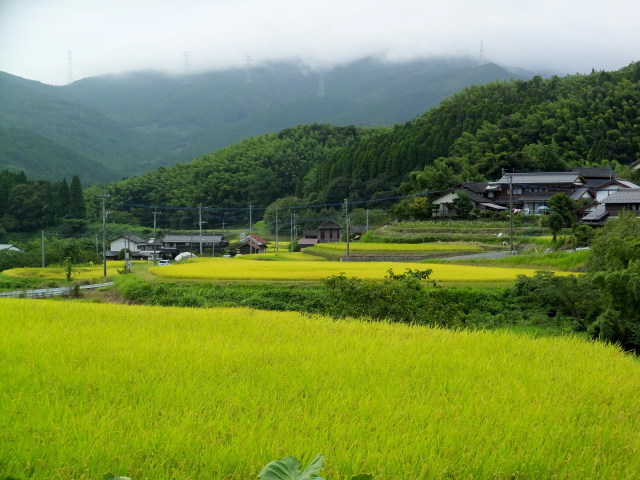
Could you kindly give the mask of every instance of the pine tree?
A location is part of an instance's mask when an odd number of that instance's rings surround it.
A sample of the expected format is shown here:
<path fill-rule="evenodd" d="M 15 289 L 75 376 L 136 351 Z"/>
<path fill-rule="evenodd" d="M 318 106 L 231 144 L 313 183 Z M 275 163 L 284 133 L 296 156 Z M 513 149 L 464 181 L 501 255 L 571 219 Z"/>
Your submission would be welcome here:
<path fill-rule="evenodd" d="M 70 196 L 69 187 L 65 177 L 62 182 L 59 186 L 57 191 L 56 200 L 56 217 L 58 221 L 63 218 L 67 216 L 69 207 L 69 200 Z"/>
<path fill-rule="evenodd" d="M 82 188 L 78 175 L 72 177 L 72 180 L 69 189 L 69 202 L 68 215 L 70 218 L 83 219 L 85 218 L 86 212 Z"/>

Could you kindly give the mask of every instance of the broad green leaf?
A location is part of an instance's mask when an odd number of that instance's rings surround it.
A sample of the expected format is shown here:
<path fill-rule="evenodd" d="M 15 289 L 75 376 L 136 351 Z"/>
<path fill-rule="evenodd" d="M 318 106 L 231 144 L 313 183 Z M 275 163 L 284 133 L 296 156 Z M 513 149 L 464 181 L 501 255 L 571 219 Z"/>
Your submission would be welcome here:
<path fill-rule="evenodd" d="M 324 457 L 319 453 L 303 472 L 301 462 L 297 458 L 289 456 L 271 462 L 264 467 L 258 476 L 259 480 L 310 480 L 314 479 L 323 480 L 318 474 L 324 467 Z"/>
<path fill-rule="evenodd" d="M 302 480 L 314 479 L 318 479 L 322 480 L 318 473 L 323 470 L 324 466 L 324 457 L 319 453 L 310 463 L 308 467 L 304 470 L 299 478 Z"/>

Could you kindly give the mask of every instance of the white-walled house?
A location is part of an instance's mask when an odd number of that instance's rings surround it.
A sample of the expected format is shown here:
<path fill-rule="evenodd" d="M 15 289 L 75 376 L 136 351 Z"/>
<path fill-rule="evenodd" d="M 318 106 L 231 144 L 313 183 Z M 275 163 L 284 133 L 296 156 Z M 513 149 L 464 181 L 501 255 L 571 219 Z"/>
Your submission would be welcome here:
<path fill-rule="evenodd" d="M 609 196 L 621 190 L 626 189 L 636 189 L 640 188 L 639 186 L 629 181 L 621 179 L 614 179 L 598 187 L 595 190 L 596 197 L 595 200 L 597 203 L 601 203 Z"/>
<path fill-rule="evenodd" d="M 143 239 L 135 235 L 127 235 L 125 236 L 121 236 L 110 242 L 110 250 L 115 252 L 119 252 L 123 249 L 127 249 L 134 252 L 141 250 L 141 246 L 147 244 L 146 240 Z"/>
<path fill-rule="evenodd" d="M 0 251 L 5 250 L 9 251 L 13 251 L 20 252 L 21 250 L 21 249 L 12 244 L 0 244 Z"/>

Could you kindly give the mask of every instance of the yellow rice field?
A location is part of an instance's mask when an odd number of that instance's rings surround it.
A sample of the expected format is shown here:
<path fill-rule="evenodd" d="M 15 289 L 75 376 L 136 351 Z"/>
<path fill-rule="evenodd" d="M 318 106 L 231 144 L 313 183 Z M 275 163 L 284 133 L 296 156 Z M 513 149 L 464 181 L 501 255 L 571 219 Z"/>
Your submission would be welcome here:
<path fill-rule="evenodd" d="M 534 339 L 504 332 L 461 332 L 410 326 L 310 318 L 299 314 L 238 309 L 190 309 L 6 299 L 0 302 L 0 478 L 43 480 L 96 480 L 110 473 L 141 480 L 238 480 L 255 479 L 261 468 L 273 459 L 293 454 L 307 462 L 319 452 L 327 459 L 323 478 L 338 480 L 365 471 L 382 480 L 479 479 L 633 479 L 640 471 L 640 363 L 612 346 L 563 337 Z"/>
<path fill-rule="evenodd" d="M 403 273 L 407 268 L 423 270 L 428 268 L 434 270 L 430 279 L 445 282 L 512 282 L 519 274 L 533 276 L 536 271 L 531 269 L 465 266 L 461 265 L 389 262 L 356 262 L 310 261 L 281 262 L 273 261 L 244 261 L 236 258 L 224 259 L 197 259 L 199 261 L 165 267 L 151 267 L 150 272 L 159 277 L 174 279 L 241 280 L 288 281 L 317 281 L 335 275 L 343 274 L 349 277 L 356 277 L 364 279 L 383 279 L 389 269 L 393 269 L 395 273 Z"/>
<path fill-rule="evenodd" d="M 63 280 L 66 279 L 66 271 L 64 267 L 47 267 L 45 268 L 16 268 L 3 271 L 2 273 L 9 276 L 27 278 L 33 278 Z M 94 265 L 92 266 L 74 266 L 72 272 L 72 280 L 100 280 L 103 276 L 103 265 Z M 124 269 L 124 261 L 107 261 L 107 276 L 117 275 L 119 270 Z M 145 262 L 133 262 L 136 263 L 147 263 Z"/>

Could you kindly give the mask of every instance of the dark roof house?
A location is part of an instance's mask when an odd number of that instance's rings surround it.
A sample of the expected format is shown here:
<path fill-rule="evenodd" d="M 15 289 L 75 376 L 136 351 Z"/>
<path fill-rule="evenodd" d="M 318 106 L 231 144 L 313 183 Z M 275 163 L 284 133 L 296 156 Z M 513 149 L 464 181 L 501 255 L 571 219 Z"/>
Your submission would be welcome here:
<path fill-rule="evenodd" d="M 202 245 L 203 252 L 208 252 L 221 251 L 228 243 L 221 234 L 202 234 L 201 237 L 198 231 L 190 234 L 166 234 L 162 240 L 162 250 L 165 256 L 176 258 L 174 257 L 180 253 L 188 251 L 198 251 Z"/>
<path fill-rule="evenodd" d="M 622 210 L 632 211 L 636 216 L 640 217 L 640 188 L 627 189 L 622 189 L 608 196 L 590 213 L 581 219 L 581 223 L 596 226 L 601 226 L 611 218 L 616 218 Z"/>
<path fill-rule="evenodd" d="M 507 207 L 511 202 L 515 208 L 521 209 L 526 213 L 538 213 L 545 210 L 548 201 L 554 194 L 564 193 L 575 199 L 586 198 L 593 199 L 593 195 L 589 192 L 587 180 L 578 172 L 533 172 L 529 173 L 507 173 L 499 180 L 488 184 L 485 190 L 484 196 L 493 203 Z M 510 195 L 510 186 L 513 190 Z"/>
<path fill-rule="evenodd" d="M 318 227 L 318 243 L 322 243 L 339 242 L 341 239 L 341 234 L 343 227 L 339 224 L 333 221 L 330 221 Z"/>

